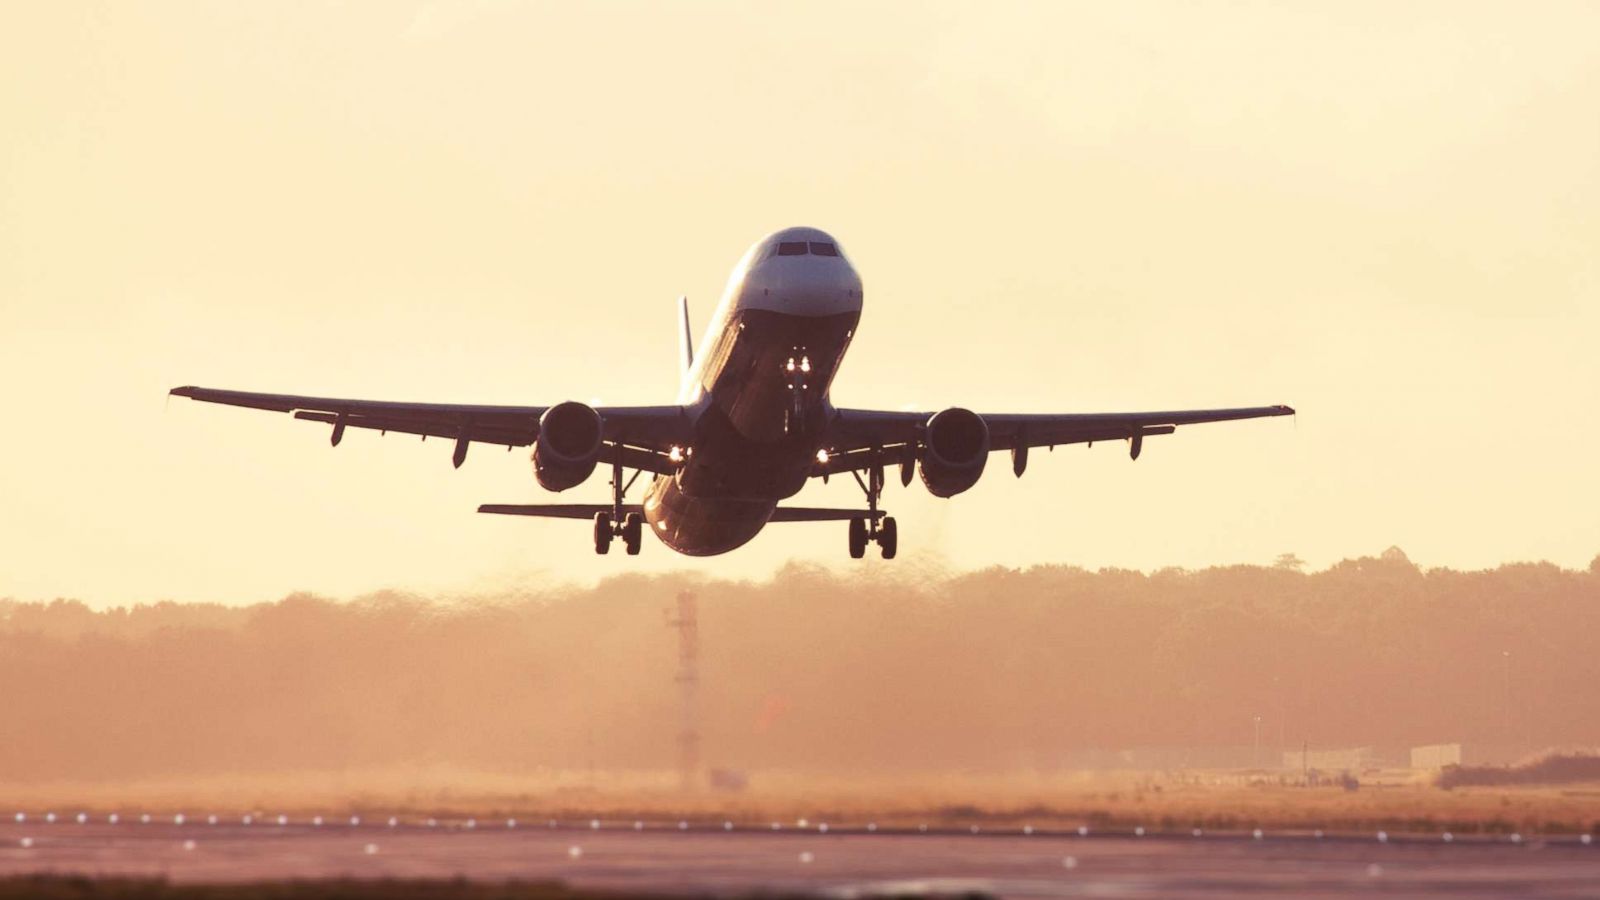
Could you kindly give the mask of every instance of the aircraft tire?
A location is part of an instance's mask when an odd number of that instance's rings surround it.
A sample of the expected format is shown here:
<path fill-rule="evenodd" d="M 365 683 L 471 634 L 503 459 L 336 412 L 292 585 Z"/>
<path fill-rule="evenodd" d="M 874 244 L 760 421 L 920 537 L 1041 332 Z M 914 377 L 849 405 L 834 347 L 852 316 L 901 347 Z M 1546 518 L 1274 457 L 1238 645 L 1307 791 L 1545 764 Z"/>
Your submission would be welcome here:
<path fill-rule="evenodd" d="M 593 537 L 595 552 L 603 556 L 608 553 L 613 534 L 612 529 L 612 521 L 610 515 L 605 513 L 596 513 L 593 522 Z"/>
<path fill-rule="evenodd" d="M 637 513 L 628 513 L 624 518 L 622 529 L 622 535 L 628 555 L 639 555 L 642 545 L 643 517 Z"/>
<path fill-rule="evenodd" d="M 861 559 L 864 555 L 868 540 L 866 521 L 858 518 L 849 520 L 849 554 L 852 559 Z"/>
<path fill-rule="evenodd" d="M 881 549 L 882 557 L 887 560 L 894 559 L 897 553 L 898 545 L 897 523 L 893 517 L 885 517 L 882 521 L 877 539 Z"/>

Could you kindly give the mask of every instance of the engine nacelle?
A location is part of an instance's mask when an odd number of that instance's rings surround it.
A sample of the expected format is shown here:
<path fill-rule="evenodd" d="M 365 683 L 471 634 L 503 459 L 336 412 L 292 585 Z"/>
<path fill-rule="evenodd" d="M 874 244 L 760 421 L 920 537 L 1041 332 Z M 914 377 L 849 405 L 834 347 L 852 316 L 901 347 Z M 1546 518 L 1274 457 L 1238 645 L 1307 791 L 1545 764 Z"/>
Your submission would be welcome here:
<path fill-rule="evenodd" d="M 950 408 L 934 414 L 925 425 L 920 469 L 922 480 L 930 493 L 943 499 L 968 490 L 977 482 L 985 467 L 990 447 L 990 434 L 982 416 L 962 408 Z"/>
<path fill-rule="evenodd" d="M 550 407 L 540 419 L 538 435 L 532 456 L 536 480 L 545 490 L 560 491 L 579 485 L 591 475 L 596 466 L 602 445 L 602 421 L 597 411 L 585 404 L 569 401 Z"/>

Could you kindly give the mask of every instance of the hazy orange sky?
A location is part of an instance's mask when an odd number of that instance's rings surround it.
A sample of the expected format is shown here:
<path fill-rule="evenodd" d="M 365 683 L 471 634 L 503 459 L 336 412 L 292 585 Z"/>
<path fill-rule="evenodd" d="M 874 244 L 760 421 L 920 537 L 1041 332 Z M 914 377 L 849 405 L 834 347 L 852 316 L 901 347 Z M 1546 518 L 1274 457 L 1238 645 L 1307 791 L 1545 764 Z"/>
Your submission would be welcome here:
<path fill-rule="evenodd" d="M 1065 562 L 1093 567 L 1265 562 L 1293 550 L 1315 565 L 1397 544 L 1422 566 L 1487 567 L 1514 558 L 1583 566 L 1600 550 L 1600 8 L 1593 4 L 50 4 L 12 6 L 0 31 L 0 597 L 73 597 L 98 605 L 171 598 L 250 602 L 305 588 L 338 595 L 384 586 L 450 590 L 679 568 L 759 578 L 790 557 L 843 566 L 915 565 L 924 553 L 959 567 Z M 1121 444 L 1036 454 L 1026 479 L 1013 480 L 1002 457 L 973 492 L 938 502 L 918 487 L 888 491 L 901 525 L 902 560 L 850 563 L 842 525 L 773 526 L 744 551 L 690 561 L 649 542 L 643 556 L 594 558 L 585 525 L 477 516 L 477 503 L 539 500 L 525 452 L 479 447 L 452 472 L 448 444 L 354 432 L 332 452 L 326 427 L 164 397 L 178 384 L 403 400 L 668 402 L 676 393 L 673 298 L 687 292 L 698 328 L 751 240 L 788 224 L 814 224 L 838 235 L 867 285 L 866 313 L 834 398 L 842 405 L 1093 411 L 1290 402 L 1299 418 L 1180 429 L 1132 464 Z M 802 494 L 801 503 L 856 503 L 847 479 Z M 600 500 L 603 477 L 562 498 Z"/>

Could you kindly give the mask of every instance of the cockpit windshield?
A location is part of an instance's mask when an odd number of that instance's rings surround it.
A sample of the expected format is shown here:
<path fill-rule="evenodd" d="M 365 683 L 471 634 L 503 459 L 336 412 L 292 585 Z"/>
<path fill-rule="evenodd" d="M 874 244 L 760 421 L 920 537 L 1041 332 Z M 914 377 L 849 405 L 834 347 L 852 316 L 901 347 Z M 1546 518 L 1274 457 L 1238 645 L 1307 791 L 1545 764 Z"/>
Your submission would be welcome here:
<path fill-rule="evenodd" d="M 794 256 L 811 255 L 827 257 L 840 257 L 836 244 L 830 242 L 782 241 L 777 244 L 774 249 L 769 252 L 769 256 Z"/>

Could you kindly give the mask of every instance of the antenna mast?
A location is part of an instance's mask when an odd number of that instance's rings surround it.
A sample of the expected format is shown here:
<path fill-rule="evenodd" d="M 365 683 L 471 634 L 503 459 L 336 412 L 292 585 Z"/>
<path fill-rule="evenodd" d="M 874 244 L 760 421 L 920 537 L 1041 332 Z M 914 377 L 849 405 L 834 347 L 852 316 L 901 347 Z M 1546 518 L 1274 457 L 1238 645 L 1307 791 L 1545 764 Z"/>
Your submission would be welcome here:
<path fill-rule="evenodd" d="M 668 619 L 668 625 L 678 631 L 679 644 L 678 667 L 676 678 L 680 691 L 681 713 L 681 725 L 678 739 L 680 786 L 683 791 L 692 791 L 697 783 L 700 744 L 697 703 L 698 681 L 698 632 L 696 595 L 691 591 L 685 590 L 678 594 L 676 617 Z"/>

